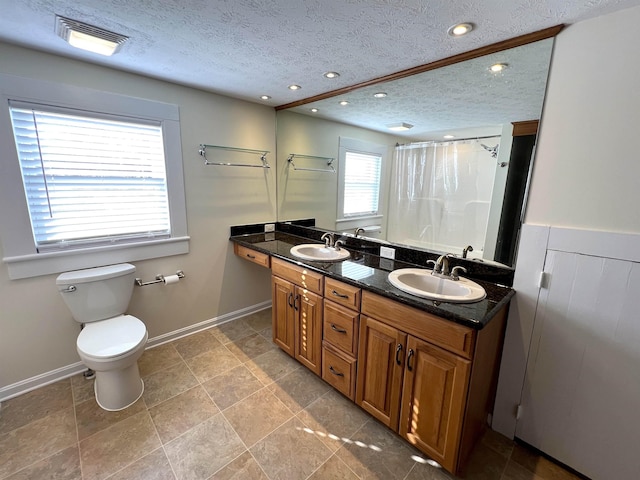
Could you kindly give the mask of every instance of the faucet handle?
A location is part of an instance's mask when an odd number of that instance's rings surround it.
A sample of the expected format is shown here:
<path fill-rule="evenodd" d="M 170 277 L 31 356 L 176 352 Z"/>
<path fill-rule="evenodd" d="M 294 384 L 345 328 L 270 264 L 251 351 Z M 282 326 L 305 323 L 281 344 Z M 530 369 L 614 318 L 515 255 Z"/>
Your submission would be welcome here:
<path fill-rule="evenodd" d="M 467 269 L 465 267 L 461 266 L 454 266 L 451 272 L 451 276 L 452 280 L 456 281 L 460 278 L 458 272 L 462 272 L 467 273 Z"/>
<path fill-rule="evenodd" d="M 340 239 L 336 241 L 335 240 L 334 247 L 336 251 L 340 250 L 340 247 L 344 246 L 344 243 L 346 243 L 342 240 Z"/>

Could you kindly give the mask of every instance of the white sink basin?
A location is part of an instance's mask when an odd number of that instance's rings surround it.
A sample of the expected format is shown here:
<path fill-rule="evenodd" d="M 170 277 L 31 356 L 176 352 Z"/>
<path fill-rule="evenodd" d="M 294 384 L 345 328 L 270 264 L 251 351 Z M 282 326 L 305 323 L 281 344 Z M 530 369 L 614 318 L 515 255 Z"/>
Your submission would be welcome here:
<path fill-rule="evenodd" d="M 318 261 L 338 261 L 346 259 L 350 257 L 350 252 L 343 248 L 337 250 L 332 247 L 327 247 L 323 244 L 303 244 L 292 247 L 289 252 L 294 256 L 303 260 Z"/>
<path fill-rule="evenodd" d="M 457 281 L 451 279 L 439 277 L 431 274 L 431 270 L 415 268 L 408 268 L 406 269 L 399 269 L 389 273 L 388 279 L 393 286 L 407 293 L 432 300 L 454 303 L 471 303 L 479 301 L 485 298 L 486 293 L 483 287 L 468 279 L 460 277 Z"/>

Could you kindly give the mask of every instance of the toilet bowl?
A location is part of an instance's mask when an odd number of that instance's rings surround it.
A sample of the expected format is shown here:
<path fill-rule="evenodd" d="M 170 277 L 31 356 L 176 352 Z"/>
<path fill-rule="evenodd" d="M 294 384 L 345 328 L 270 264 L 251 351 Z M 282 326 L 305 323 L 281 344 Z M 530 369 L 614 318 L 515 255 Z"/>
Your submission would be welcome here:
<path fill-rule="evenodd" d="M 94 387 L 96 401 L 104 410 L 115 411 L 126 408 L 136 402 L 141 396 L 144 390 L 144 384 L 139 374 L 137 360 L 144 352 L 148 336 L 145 324 L 135 317 L 128 315 L 121 315 L 116 317 L 86 324 L 77 339 L 76 345 L 78 354 L 85 365 L 96 372 Z"/>
<path fill-rule="evenodd" d="M 101 408 L 110 411 L 117 411 L 127 408 L 141 398 L 145 385 L 140 377 L 137 361 L 144 351 L 149 336 L 145 324 L 136 317 L 124 314 L 129 302 L 134 286 L 135 266 L 128 264 L 119 264 L 64 273 L 58 276 L 56 283 L 59 291 L 76 321 L 83 325 L 76 342 L 77 353 L 84 364 L 95 372 L 94 388 L 96 401 Z"/>

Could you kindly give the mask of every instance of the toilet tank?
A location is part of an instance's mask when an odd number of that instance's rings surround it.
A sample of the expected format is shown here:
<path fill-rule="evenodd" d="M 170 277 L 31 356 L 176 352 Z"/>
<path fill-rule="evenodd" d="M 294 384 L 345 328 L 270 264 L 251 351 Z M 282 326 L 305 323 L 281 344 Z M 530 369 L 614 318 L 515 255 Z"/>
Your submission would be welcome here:
<path fill-rule="evenodd" d="M 97 321 L 117 316 L 126 312 L 132 293 L 135 281 L 135 266 L 127 263 L 79 270 L 63 273 L 57 277 L 56 282 L 57 287 L 72 315 L 77 322 L 84 323 Z"/>

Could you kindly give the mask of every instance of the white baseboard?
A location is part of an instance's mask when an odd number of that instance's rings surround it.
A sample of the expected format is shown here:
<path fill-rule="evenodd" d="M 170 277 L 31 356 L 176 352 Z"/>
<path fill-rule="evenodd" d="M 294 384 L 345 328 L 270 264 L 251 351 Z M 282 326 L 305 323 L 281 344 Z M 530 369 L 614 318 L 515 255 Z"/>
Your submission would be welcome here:
<path fill-rule="evenodd" d="M 78 374 L 86 370 L 87 367 L 81 362 L 77 362 L 70 365 L 59 368 L 15 383 L 4 387 L 0 388 L 0 402 L 8 400 L 12 398 L 36 389 Z M 152 348 L 224 323 L 264 310 L 271 307 L 272 302 L 269 300 L 255 305 L 238 310 L 186 327 L 149 339 L 147 343 L 146 349 Z"/>

